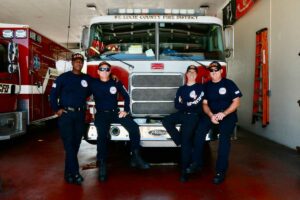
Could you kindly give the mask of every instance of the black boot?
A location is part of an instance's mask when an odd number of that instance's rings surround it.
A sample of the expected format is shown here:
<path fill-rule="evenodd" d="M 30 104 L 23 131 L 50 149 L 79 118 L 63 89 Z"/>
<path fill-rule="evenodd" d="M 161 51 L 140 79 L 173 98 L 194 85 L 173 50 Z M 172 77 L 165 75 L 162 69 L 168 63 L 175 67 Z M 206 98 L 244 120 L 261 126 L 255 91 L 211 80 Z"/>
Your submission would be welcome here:
<path fill-rule="evenodd" d="M 225 173 L 216 173 L 215 177 L 213 179 L 213 183 L 216 184 L 221 184 L 225 179 Z"/>
<path fill-rule="evenodd" d="M 142 169 L 149 169 L 150 167 L 150 165 L 142 159 L 140 155 L 139 150 L 135 150 L 132 152 L 131 159 L 131 165 L 132 167 L 136 167 Z"/>
<path fill-rule="evenodd" d="M 68 173 L 67 174 L 66 173 L 64 177 L 66 182 L 70 184 L 73 184 L 74 182 L 74 176 L 72 174 Z"/>
<path fill-rule="evenodd" d="M 202 167 L 200 166 L 196 163 L 192 163 L 188 168 L 185 169 L 187 170 L 185 170 L 187 174 L 193 174 L 199 171 L 201 171 Z"/>
<path fill-rule="evenodd" d="M 74 183 L 80 185 L 81 185 L 81 184 L 84 180 L 84 178 L 78 173 L 79 174 L 75 174 L 74 177 Z"/>
<path fill-rule="evenodd" d="M 186 170 L 182 170 L 181 173 L 180 178 L 180 182 L 187 182 L 188 180 L 188 173 L 187 175 Z"/>
<path fill-rule="evenodd" d="M 73 175 L 69 173 L 67 174 L 65 174 L 65 181 L 70 184 L 74 184 L 81 185 L 81 184 L 84 180 L 84 178 L 78 173 L 74 175 Z"/>
<path fill-rule="evenodd" d="M 98 180 L 101 182 L 103 182 L 107 180 L 107 175 L 106 162 L 102 160 L 100 160 L 99 163 L 99 171 Z"/>

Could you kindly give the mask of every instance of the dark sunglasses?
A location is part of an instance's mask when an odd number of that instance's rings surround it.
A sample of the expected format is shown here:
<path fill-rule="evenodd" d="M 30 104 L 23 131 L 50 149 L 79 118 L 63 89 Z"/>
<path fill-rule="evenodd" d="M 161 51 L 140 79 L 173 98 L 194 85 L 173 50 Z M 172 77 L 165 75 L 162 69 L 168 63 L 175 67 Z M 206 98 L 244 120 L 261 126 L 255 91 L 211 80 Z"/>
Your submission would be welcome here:
<path fill-rule="evenodd" d="M 104 71 L 109 72 L 110 70 L 110 68 L 108 67 L 101 67 L 100 66 L 99 71 L 103 72 Z"/>
<path fill-rule="evenodd" d="M 216 72 L 220 71 L 220 68 L 216 68 L 216 69 L 209 68 L 208 70 L 211 72 Z"/>

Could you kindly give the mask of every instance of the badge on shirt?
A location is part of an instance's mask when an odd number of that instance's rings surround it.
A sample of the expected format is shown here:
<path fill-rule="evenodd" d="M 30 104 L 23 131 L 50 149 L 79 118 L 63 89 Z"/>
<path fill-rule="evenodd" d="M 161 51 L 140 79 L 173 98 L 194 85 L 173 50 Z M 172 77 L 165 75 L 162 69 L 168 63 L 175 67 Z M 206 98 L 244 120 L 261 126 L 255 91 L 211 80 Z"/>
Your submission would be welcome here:
<path fill-rule="evenodd" d="M 56 88 L 56 83 L 53 83 L 52 87 L 55 88 Z"/>
<path fill-rule="evenodd" d="M 115 86 L 111 86 L 113 87 L 110 87 L 110 93 L 112 94 L 116 94 L 117 90 Z"/>
<path fill-rule="evenodd" d="M 85 80 L 81 80 L 81 83 L 82 87 L 87 87 L 88 85 L 87 81 Z"/>
<path fill-rule="evenodd" d="M 193 91 L 191 91 L 189 95 L 192 99 L 196 99 L 197 97 L 196 93 L 193 89 Z"/>
<path fill-rule="evenodd" d="M 222 95 L 226 94 L 227 90 L 226 92 L 226 88 L 223 87 L 219 89 L 219 94 Z"/>

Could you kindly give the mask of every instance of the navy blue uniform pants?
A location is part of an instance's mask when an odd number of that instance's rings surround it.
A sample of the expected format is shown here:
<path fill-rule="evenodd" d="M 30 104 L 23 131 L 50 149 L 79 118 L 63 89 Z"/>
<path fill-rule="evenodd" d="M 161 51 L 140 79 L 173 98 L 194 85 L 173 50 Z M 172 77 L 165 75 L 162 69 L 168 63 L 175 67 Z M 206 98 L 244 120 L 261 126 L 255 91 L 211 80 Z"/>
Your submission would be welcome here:
<path fill-rule="evenodd" d="M 181 165 L 182 169 L 184 169 L 188 167 L 190 163 L 192 155 L 193 147 L 193 138 L 195 129 L 197 126 L 199 117 L 197 113 L 189 113 L 177 112 L 175 113 L 165 117 L 162 122 L 163 125 L 167 131 L 170 135 L 172 139 L 177 145 L 181 144 Z M 176 124 L 181 124 L 180 131 L 176 128 Z"/>
<path fill-rule="evenodd" d="M 59 116 L 58 123 L 59 127 L 61 136 L 63 142 L 65 153 L 65 174 L 71 174 L 75 175 L 75 174 L 79 173 L 79 167 L 77 155 L 79 150 L 80 145 L 85 129 L 85 112 L 81 111 L 77 112 L 68 111 L 67 113 L 63 113 L 60 118 Z"/>
<path fill-rule="evenodd" d="M 236 118 L 230 115 L 226 117 L 217 125 L 220 133 L 219 139 L 218 152 L 216 164 L 216 173 L 226 173 L 226 172 L 228 168 L 230 148 L 231 146 L 231 136 L 234 130 L 236 123 Z M 197 128 L 195 137 L 194 152 L 193 158 L 195 163 L 200 166 L 202 167 L 203 165 L 203 153 L 206 135 L 212 126 L 214 126 L 209 117 L 205 116 L 200 118 L 198 127 Z"/>
<path fill-rule="evenodd" d="M 98 112 L 96 115 L 95 121 L 95 125 L 97 129 L 98 136 L 97 139 L 97 161 L 101 160 L 106 161 L 107 159 L 107 142 L 109 138 L 109 131 L 111 123 L 118 123 L 120 124 L 128 131 L 131 144 L 131 151 L 138 150 L 140 147 L 140 134 L 139 127 L 128 114 L 125 118 L 119 118 L 118 116 L 118 112 L 114 111 L 110 112 Z"/>

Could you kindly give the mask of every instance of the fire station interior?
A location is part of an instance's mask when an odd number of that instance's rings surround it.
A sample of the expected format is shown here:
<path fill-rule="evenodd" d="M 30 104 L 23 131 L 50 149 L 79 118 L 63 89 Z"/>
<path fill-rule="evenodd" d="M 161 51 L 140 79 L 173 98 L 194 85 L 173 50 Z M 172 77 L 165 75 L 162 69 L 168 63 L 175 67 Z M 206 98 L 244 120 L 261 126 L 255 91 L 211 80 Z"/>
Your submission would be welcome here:
<path fill-rule="evenodd" d="M 181 0 L 139 0 L 116 1 L 104 0 L 57 0 L 47 1 L 27 0 L 1 0 L 0 25 L 1 30 L 0 41 L 0 95 L 6 98 L 1 98 L 0 129 L 0 199 L 26 200 L 71 199 L 159 199 L 163 200 L 180 199 L 266 199 L 270 200 L 291 199 L 300 199 L 300 95 L 299 91 L 300 69 L 300 21 L 300 0 L 281 1 L 277 0 Z M 224 63 L 226 63 L 226 77 L 234 81 L 243 94 L 238 109 L 238 121 L 232 138 L 228 169 L 225 180 L 220 184 L 213 184 L 218 148 L 218 139 L 206 142 L 204 153 L 204 167 L 190 176 L 186 182 L 180 182 L 180 147 L 141 147 L 142 158 L 150 164 L 150 169 L 142 170 L 130 167 L 130 148 L 128 142 L 120 141 L 110 141 L 108 145 L 108 158 L 107 165 L 108 179 L 105 183 L 98 180 L 98 166 L 96 160 L 97 146 L 83 139 L 78 154 L 80 173 L 85 180 L 80 184 L 68 184 L 64 179 L 64 149 L 57 123 L 57 118 L 44 121 L 36 119 L 35 123 L 25 124 L 26 133 L 16 137 L 2 137 L 9 130 L 2 125 L 6 123 L 4 118 L 10 110 L 25 103 L 23 102 L 10 106 L 9 103 L 16 100 L 11 95 L 21 91 L 18 80 L 14 82 L 15 87 L 6 88 L 7 80 L 14 80 L 18 73 L 11 58 L 7 58 L 4 48 L 15 48 L 8 42 L 3 42 L 6 36 L 10 38 L 18 35 L 24 37 L 23 32 L 13 33 L 4 30 L 5 24 L 25 25 L 38 34 L 29 36 L 37 41 L 44 40 L 44 36 L 58 44 L 64 50 L 69 61 L 71 53 L 78 52 L 86 55 L 81 43 L 83 29 L 89 26 L 91 18 L 107 15 L 107 10 L 111 8 L 139 9 L 150 8 L 177 9 L 179 14 L 181 9 L 192 9 L 201 10 L 205 15 L 217 17 L 228 25 L 223 25 Z M 38 77 L 38 72 L 30 69 L 30 66 L 25 66 L 20 72 L 30 74 L 36 85 L 44 85 Z M 257 84 L 258 79 L 266 85 L 266 95 L 256 107 L 254 101 L 258 101 L 259 94 Z M 45 104 L 50 100 L 47 96 L 41 99 L 35 98 L 32 102 L 33 111 L 29 116 L 39 113 L 39 102 Z M 39 62 L 47 62 L 49 66 L 53 59 L 46 55 L 40 60 L 34 57 L 34 67 L 40 67 Z M 262 56 L 267 71 L 259 72 L 257 61 Z M 47 71 L 49 80 L 57 75 L 55 71 Z M 263 110 L 259 114 L 256 108 L 265 103 L 267 108 L 259 107 Z M 8 126 L 17 126 L 11 120 Z M 151 33 L 155 33 L 155 26 L 151 27 Z M 262 51 L 257 45 L 265 45 Z M 19 58 L 23 51 L 19 46 Z M 231 3 L 235 3 L 234 7 L 227 7 Z M 10 75 L 2 75 L 8 70 Z M 45 108 L 44 112 L 53 112 Z M 19 115 L 24 118 L 24 112 Z M 184 38 L 184 43 L 189 42 Z"/>

